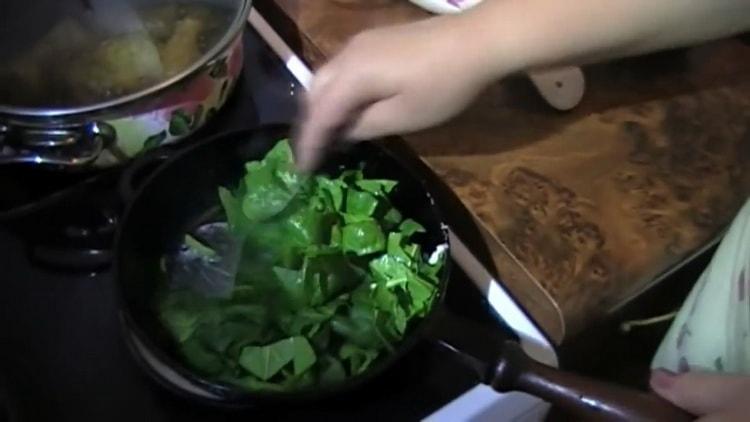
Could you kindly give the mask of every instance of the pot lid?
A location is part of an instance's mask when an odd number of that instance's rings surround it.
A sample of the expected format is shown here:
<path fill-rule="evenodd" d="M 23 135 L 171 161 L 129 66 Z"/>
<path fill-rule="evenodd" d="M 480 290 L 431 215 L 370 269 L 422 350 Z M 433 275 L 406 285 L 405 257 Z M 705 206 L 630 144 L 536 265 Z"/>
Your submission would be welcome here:
<path fill-rule="evenodd" d="M 243 26 L 249 7 L 249 1 L 225 0 L 34 0 L 32 5 L 30 0 L 3 0 L 0 4 L 0 112 L 27 114 L 57 115 L 84 111 L 117 104 L 174 82 L 188 74 L 220 52 Z"/>

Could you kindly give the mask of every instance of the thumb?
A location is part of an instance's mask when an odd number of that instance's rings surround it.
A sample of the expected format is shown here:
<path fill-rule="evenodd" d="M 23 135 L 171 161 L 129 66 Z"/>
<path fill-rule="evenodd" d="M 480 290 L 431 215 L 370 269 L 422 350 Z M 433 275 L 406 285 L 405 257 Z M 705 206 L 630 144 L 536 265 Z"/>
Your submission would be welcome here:
<path fill-rule="evenodd" d="M 665 370 L 656 370 L 651 374 L 650 385 L 655 392 L 669 401 L 693 414 L 700 416 L 720 412 L 740 402 L 743 396 L 747 396 L 750 391 L 750 377 L 735 375 L 690 372 L 681 374 L 675 374 Z"/>

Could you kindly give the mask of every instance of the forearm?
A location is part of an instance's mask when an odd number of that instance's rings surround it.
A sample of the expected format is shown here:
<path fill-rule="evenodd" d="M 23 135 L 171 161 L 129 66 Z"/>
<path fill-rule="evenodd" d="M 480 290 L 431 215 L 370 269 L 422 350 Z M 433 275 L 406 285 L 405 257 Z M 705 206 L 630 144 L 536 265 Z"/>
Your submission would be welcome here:
<path fill-rule="evenodd" d="M 485 0 L 482 4 L 457 18 L 465 29 L 465 42 L 471 42 L 475 54 L 487 55 L 483 64 L 499 75 L 556 65 L 582 64 L 684 46 L 733 35 L 750 29 L 750 0 Z"/>

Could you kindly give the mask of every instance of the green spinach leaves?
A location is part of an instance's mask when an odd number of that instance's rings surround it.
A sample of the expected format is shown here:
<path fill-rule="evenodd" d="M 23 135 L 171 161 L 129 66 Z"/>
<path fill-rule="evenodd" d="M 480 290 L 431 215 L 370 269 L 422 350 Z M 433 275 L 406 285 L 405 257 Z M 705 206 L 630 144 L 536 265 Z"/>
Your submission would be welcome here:
<path fill-rule="evenodd" d="M 334 384 L 366 371 L 381 357 L 394 350 L 415 320 L 428 314 L 437 293 L 438 275 L 445 257 L 443 250 L 437 262 L 429 263 L 413 237 L 425 230 L 417 221 L 406 219 L 388 200 L 397 183 L 389 180 L 365 179 L 361 170 L 346 170 L 338 177 L 300 175 L 295 171 L 290 143 L 283 139 L 262 160 L 247 164 L 245 176 L 235 189 L 219 188 L 219 196 L 231 232 L 242 245 L 241 258 L 230 297 L 207 297 L 183 284 L 178 290 L 166 283 L 162 286 L 157 305 L 159 315 L 187 364 L 200 374 L 250 390 L 281 392 Z M 185 247 L 194 249 L 207 259 L 217 258 L 211 246 L 186 235 Z"/>

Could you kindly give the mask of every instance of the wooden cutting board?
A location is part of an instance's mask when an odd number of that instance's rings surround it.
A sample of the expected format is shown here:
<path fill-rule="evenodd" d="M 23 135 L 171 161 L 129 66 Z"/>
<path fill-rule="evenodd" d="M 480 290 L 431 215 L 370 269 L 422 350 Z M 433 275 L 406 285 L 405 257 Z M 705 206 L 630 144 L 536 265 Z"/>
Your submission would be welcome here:
<path fill-rule="evenodd" d="M 464 113 L 444 126 L 404 137 L 407 143 L 453 189 L 481 225 L 484 240 L 493 254 L 496 273 L 554 341 L 559 343 L 645 290 L 662 276 L 718 237 L 750 193 L 750 48 L 734 39 L 694 48 L 585 68 L 588 90 L 580 106 L 567 114 L 552 110 L 540 98 L 525 78 L 512 78 L 493 85 Z M 430 16 L 403 0 L 258 0 L 255 7 L 302 57 L 315 68 L 336 53 L 353 34 L 368 28 L 423 19 Z"/>

